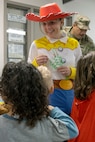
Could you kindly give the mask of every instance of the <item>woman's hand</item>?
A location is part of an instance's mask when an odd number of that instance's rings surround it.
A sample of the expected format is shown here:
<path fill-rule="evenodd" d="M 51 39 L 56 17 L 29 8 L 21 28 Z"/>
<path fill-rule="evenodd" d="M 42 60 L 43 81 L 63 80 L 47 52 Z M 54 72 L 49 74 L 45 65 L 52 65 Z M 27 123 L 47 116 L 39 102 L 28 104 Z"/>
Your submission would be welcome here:
<path fill-rule="evenodd" d="M 66 76 L 70 76 L 71 75 L 71 71 L 70 67 L 64 66 L 60 66 L 62 67 L 58 67 L 57 70 L 59 72 L 63 75 Z"/>
<path fill-rule="evenodd" d="M 48 59 L 49 58 L 45 55 L 41 55 L 37 57 L 36 56 L 36 61 L 38 65 L 43 65 L 47 63 Z"/>

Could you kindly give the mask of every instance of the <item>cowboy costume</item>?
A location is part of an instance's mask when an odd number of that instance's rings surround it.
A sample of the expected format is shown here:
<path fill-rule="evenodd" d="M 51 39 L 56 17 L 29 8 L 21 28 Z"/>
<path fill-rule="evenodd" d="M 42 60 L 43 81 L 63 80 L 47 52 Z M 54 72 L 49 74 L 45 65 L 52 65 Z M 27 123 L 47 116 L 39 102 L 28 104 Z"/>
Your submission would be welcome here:
<path fill-rule="evenodd" d="M 38 55 L 45 54 L 48 58 L 49 59 L 47 63 L 45 64 L 44 65 L 48 67 L 52 74 L 52 78 L 54 82 L 54 88 L 55 86 L 54 93 L 49 95 L 49 103 L 54 106 L 58 106 L 61 110 L 70 115 L 72 103 L 74 96 L 73 85 L 73 81 L 75 77 L 76 71 L 76 65 L 81 55 L 81 50 L 78 41 L 72 38 L 67 37 L 66 33 L 65 33 L 62 31 L 61 30 L 62 38 L 58 39 L 51 38 L 48 36 L 47 35 L 41 38 L 34 41 L 33 42 L 31 45 L 28 58 L 28 62 L 33 64 L 35 67 L 39 66 L 37 63 L 36 58 Z M 57 4 L 55 3 L 51 3 L 40 7 L 40 14 L 38 15 L 33 14 L 35 13 L 30 13 L 26 14 L 27 21 L 28 20 L 42 23 L 45 22 L 51 21 L 53 20 L 62 19 L 68 16 L 75 14 L 76 13 L 62 12 L 61 10 Z M 65 76 L 61 74 L 61 73 L 57 71 L 57 68 L 61 66 L 66 66 L 70 67 L 71 73 L 69 76 Z"/>

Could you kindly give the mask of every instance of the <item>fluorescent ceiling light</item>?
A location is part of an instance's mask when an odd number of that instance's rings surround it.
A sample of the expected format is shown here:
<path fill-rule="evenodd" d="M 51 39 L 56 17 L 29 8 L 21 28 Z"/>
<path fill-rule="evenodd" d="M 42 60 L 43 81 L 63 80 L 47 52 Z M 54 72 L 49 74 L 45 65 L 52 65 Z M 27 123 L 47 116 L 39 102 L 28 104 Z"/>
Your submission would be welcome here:
<path fill-rule="evenodd" d="M 9 29 L 5 32 L 10 33 L 21 35 L 26 35 L 26 32 L 25 31 L 12 29 Z"/>

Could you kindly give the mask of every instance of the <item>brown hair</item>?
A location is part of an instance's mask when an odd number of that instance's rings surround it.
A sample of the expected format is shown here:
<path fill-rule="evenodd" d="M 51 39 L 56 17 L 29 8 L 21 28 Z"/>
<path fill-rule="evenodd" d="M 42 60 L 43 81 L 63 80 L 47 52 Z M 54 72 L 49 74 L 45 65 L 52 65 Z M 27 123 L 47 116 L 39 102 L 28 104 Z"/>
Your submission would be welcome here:
<path fill-rule="evenodd" d="M 83 100 L 87 99 L 93 90 L 94 90 L 95 86 L 95 51 L 93 51 L 84 56 L 80 58 L 79 62 L 78 60 L 77 69 L 75 81 L 75 85 L 74 87 L 75 93 L 75 97 L 78 99 Z"/>
<path fill-rule="evenodd" d="M 6 99 L 6 100 L 4 99 L 5 103 L 9 103 L 12 104 L 12 109 L 13 115 L 17 115 L 18 117 L 18 121 L 21 122 L 22 120 L 26 120 L 26 125 L 31 126 L 35 126 L 36 122 L 44 117 L 49 115 L 48 102 L 47 98 L 48 92 L 48 90 L 45 84 L 41 74 L 38 69 L 31 64 L 26 63 L 23 61 L 15 64 L 11 63 L 12 64 L 7 63 L 4 68 L 3 70 L 1 79 L 0 84 L 0 91 L 2 98 L 7 98 Z"/>

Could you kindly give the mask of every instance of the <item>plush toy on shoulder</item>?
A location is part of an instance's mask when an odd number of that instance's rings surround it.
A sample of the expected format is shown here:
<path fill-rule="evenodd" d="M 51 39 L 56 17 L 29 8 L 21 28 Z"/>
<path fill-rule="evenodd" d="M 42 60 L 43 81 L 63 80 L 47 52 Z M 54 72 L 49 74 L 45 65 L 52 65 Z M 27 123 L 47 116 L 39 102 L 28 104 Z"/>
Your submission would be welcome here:
<path fill-rule="evenodd" d="M 0 102 L 0 115 L 4 114 L 9 112 L 9 107 L 10 109 L 9 105 L 5 104 L 4 102 Z"/>

